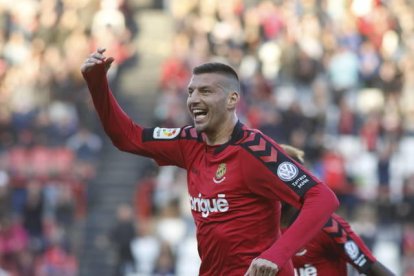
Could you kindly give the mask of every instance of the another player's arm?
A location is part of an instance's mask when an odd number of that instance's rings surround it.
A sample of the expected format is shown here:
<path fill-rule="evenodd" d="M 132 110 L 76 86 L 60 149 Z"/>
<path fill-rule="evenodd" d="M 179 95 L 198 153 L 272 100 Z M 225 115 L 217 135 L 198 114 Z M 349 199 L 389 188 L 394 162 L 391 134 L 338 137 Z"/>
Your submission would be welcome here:
<path fill-rule="evenodd" d="M 371 269 L 365 274 L 368 276 L 394 276 L 396 275 L 392 272 L 380 262 L 378 261 L 376 261 L 371 267 Z"/>
<path fill-rule="evenodd" d="M 395 275 L 392 272 L 376 259 L 362 240 L 352 229 L 346 221 L 334 213 L 328 221 L 323 230 L 335 244 L 335 248 L 339 248 L 339 255 L 344 257 L 350 263 L 359 271 L 364 273 L 369 276 L 386 276 Z M 358 259 L 358 255 L 353 261 L 348 255 L 344 246 L 345 241 L 353 241 L 355 245 L 361 247 L 357 249 L 364 253 L 365 262 L 361 262 L 362 259 Z M 302 164 L 304 163 L 304 151 L 288 145 L 280 145 L 287 152 L 289 156 L 293 158 L 297 161 Z"/>
<path fill-rule="evenodd" d="M 352 229 L 348 222 L 335 213 L 328 221 L 323 229 L 324 232 L 329 235 L 332 240 L 337 244 L 340 255 L 348 261 L 356 270 L 369 276 L 391 276 L 396 274 L 393 273 L 374 257 L 372 253 L 362 240 Z"/>

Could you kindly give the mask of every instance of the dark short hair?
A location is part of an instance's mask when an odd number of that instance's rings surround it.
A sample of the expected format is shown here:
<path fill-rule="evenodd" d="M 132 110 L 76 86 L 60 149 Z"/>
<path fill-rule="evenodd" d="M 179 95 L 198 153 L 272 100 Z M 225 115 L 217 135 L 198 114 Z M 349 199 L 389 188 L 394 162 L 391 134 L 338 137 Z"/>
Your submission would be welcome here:
<path fill-rule="evenodd" d="M 216 62 L 212 62 L 210 63 L 205 63 L 195 67 L 193 70 L 193 74 L 195 75 L 207 73 L 220 73 L 234 78 L 238 81 L 240 81 L 236 72 L 231 66 L 221 63 Z"/>

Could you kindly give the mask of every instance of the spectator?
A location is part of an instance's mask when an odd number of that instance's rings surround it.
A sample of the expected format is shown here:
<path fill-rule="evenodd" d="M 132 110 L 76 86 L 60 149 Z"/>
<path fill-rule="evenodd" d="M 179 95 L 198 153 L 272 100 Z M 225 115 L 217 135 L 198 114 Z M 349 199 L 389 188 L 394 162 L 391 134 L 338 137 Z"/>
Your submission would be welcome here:
<path fill-rule="evenodd" d="M 137 236 L 132 240 L 131 244 L 131 248 L 133 255 L 138 274 L 147 275 L 152 273 L 155 269 L 157 260 L 160 256 L 161 242 L 154 234 L 154 223 L 151 219 L 147 218 L 148 219 L 142 219 L 138 222 L 137 227 Z"/>
<path fill-rule="evenodd" d="M 157 260 L 153 271 L 153 275 L 156 276 L 174 276 L 175 274 L 175 258 L 173 254 L 170 246 L 168 243 L 164 242 L 163 244 L 162 242 L 160 249 L 160 253 Z"/>
<path fill-rule="evenodd" d="M 43 249 L 44 245 L 44 240 L 43 236 L 44 232 L 43 225 L 43 217 L 44 199 L 42 190 L 39 182 L 33 181 L 28 184 L 26 200 L 23 209 L 23 224 L 30 237 L 30 245 L 35 251 L 39 252 Z"/>
<path fill-rule="evenodd" d="M 117 221 L 111 231 L 109 236 L 110 240 L 115 248 L 116 252 L 116 270 L 114 275 L 118 276 L 122 276 L 126 274 L 135 272 L 135 267 L 134 260 L 130 245 L 134 238 L 136 233 L 133 218 L 132 208 L 128 205 L 124 204 L 118 206 L 116 216 Z"/>
<path fill-rule="evenodd" d="M 69 276 L 74 276 L 78 275 L 78 265 L 75 257 L 67 253 L 60 245 L 54 244 L 47 248 L 43 256 L 41 257 L 36 266 L 36 275 L 43 276 L 52 276 L 56 275 Z"/>
<path fill-rule="evenodd" d="M 12 217 L 5 217 L 1 219 L 0 238 L 0 267 L 6 270 L 11 273 L 19 273 L 20 265 L 21 265 L 20 260 L 21 256 L 29 245 L 29 237 L 27 232 L 22 225 L 18 217 L 10 218 Z"/>
<path fill-rule="evenodd" d="M 80 127 L 75 134 L 70 137 L 67 141 L 67 146 L 74 151 L 78 159 L 91 162 L 95 161 L 100 150 L 102 146 L 102 141 L 100 137 L 93 133 L 88 129 L 84 127 Z"/>

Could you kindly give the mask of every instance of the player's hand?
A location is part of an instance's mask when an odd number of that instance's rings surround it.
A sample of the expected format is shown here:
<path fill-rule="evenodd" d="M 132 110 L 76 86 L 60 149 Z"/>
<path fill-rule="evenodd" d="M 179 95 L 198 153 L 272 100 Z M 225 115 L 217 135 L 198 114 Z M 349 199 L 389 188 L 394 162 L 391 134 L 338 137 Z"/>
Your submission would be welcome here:
<path fill-rule="evenodd" d="M 249 268 L 245 274 L 244 276 L 272 276 L 276 275 L 279 270 L 277 265 L 274 263 L 265 259 L 259 258 L 255 258 L 251 263 Z"/>
<path fill-rule="evenodd" d="M 96 52 L 92 53 L 84 62 L 81 67 L 81 72 L 84 74 L 89 72 L 93 70 L 102 64 L 105 66 L 106 73 L 108 71 L 114 59 L 113 57 L 106 57 L 103 53 L 107 50 L 104 48 L 98 48 Z"/>

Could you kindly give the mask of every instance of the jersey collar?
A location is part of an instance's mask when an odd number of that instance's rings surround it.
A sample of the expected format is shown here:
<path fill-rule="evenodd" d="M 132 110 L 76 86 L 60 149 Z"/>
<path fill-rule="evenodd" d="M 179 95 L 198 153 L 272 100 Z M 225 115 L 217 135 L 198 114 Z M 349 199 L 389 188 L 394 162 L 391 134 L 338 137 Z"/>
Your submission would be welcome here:
<path fill-rule="evenodd" d="M 217 147 L 214 151 L 215 154 L 217 154 L 223 151 L 228 145 L 237 144 L 237 142 L 241 140 L 244 136 L 244 124 L 243 124 L 238 120 L 234 128 L 233 129 L 230 140 L 227 142 Z"/>

